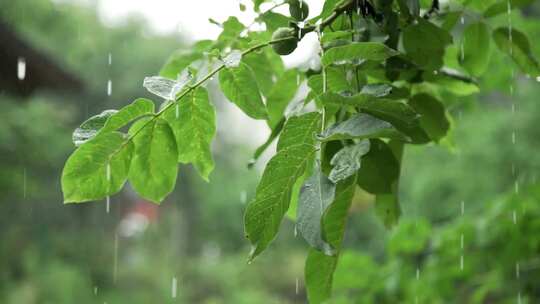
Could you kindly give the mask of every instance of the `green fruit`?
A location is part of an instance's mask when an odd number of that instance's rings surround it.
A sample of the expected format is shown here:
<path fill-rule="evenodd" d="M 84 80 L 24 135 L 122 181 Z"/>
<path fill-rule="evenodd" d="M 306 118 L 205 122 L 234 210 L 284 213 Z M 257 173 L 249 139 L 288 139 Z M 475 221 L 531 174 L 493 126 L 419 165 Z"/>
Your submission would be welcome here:
<path fill-rule="evenodd" d="M 298 21 L 302 21 L 306 19 L 308 17 L 309 13 L 309 9 L 308 5 L 305 1 L 301 0 L 292 0 L 290 1 L 289 2 L 289 10 L 291 17 Z"/>
<path fill-rule="evenodd" d="M 292 28 L 281 27 L 274 32 L 272 36 L 272 40 L 284 39 L 290 37 L 290 39 L 285 40 L 272 44 L 272 47 L 277 54 L 282 55 L 287 55 L 291 53 L 296 49 L 297 45 L 296 31 Z"/>

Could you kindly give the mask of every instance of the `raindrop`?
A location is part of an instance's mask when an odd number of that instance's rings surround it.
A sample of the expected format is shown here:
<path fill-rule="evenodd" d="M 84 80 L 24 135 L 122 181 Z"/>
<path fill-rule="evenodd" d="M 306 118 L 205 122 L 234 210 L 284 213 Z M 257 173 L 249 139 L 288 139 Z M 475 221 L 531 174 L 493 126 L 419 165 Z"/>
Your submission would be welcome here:
<path fill-rule="evenodd" d="M 513 220 L 513 224 L 517 224 L 517 215 L 516 210 L 513 210 L 512 215 Z"/>
<path fill-rule="evenodd" d="M 96 286 L 94 286 L 94 295 L 97 295 L 98 291 L 98 287 Z"/>
<path fill-rule="evenodd" d="M 520 277 L 520 266 L 519 262 L 516 262 L 516 267 L 515 265 L 516 269 L 516 278 L 519 279 Z"/>
<path fill-rule="evenodd" d="M 465 234 L 461 233 L 460 240 L 460 247 L 462 251 L 464 248 L 464 235 Z"/>
<path fill-rule="evenodd" d="M 300 84 L 300 75 L 298 72 L 296 76 L 296 81 L 298 87 Z"/>
<path fill-rule="evenodd" d="M 111 96 L 112 92 L 112 80 L 109 79 L 107 83 L 107 95 L 110 96 Z"/>
<path fill-rule="evenodd" d="M 297 237 L 298 233 L 297 224 L 295 224 L 294 227 L 293 234 L 295 238 Z"/>
<path fill-rule="evenodd" d="M 513 176 L 515 176 L 515 165 L 516 164 L 512 163 L 511 170 Z"/>
<path fill-rule="evenodd" d="M 519 194 L 519 182 L 516 180 L 514 183 L 514 190 L 515 194 Z"/>
<path fill-rule="evenodd" d="M 327 89 L 326 72 L 324 68 L 323 67 L 322 74 L 323 89 L 323 93 L 326 93 Z"/>
<path fill-rule="evenodd" d="M 460 19 L 460 22 L 462 25 L 465 24 L 465 17 L 462 15 Z"/>
<path fill-rule="evenodd" d="M 110 213 L 110 196 L 107 196 L 106 199 L 106 212 L 107 214 Z"/>
<path fill-rule="evenodd" d="M 511 136 L 512 140 L 512 144 L 515 144 L 516 142 L 516 133 L 517 132 L 513 131 Z"/>
<path fill-rule="evenodd" d="M 240 201 L 243 205 L 244 204 L 247 202 L 247 192 L 244 190 L 243 189 L 240 193 Z"/>
<path fill-rule="evenodd" d="M 112 65 L 112 55 L 110 52 L 108 55 L 108 64 L 109 66 Z"/>
<path fill-rule="evenodd" d="M 106 168 L 106 180 L 109 181 L 111 180 L 111 168 L 110 163 L 107 163 Z"/>
<path fill-rule="evenodd" d="M 461 62 L 464 62 L 464 55 L 465 57 L 464 50 L 464 41 L 462 41 L 462 43 L 460 45 L 460 56 Z"/>
<path fill-rule="evenodd" d="M 26 62 L 24 57 L 20 57 L 18 58 L 17 69 L 17 76 L 19 80 L 23 80 L 25 79 L 26 71 Z"/>
<path fill-rule="evenodd" d="M 420 270 L 417 266 L 416 271 L 416 280 L 419 280 L 420 278 Z"/>
<path fill-rule="evenodd" d="M 242 56 L 242 52 L 239 50 L 233 50 L 223 59 L 224 65 L 228 68 L 232 68 L 237 67 L 241 64 L 240 63 Z"/>
<path fill-rule="evenodd" d="M 460 270 L 463 271 L 464 267 L 464 257 L 462 254 L 460 257 Z"/>
<path fill-rule="evenodd" d="M 172 278 L 171 287 L 171 296 L 172 298 L 176 298 L 177 296 L 177 278 L 175 277 Z"/>
<path fill-rule="evenodd" d="M 295 281 L 295 294 L 298 295 L 299 293 L 299 281 L 298 276 Z"/>
<path fill-rule="evenodd" d="M 179 104 L 180 103 L 176 102 L 175 111 L 175 116 L 177 120 L 179 117 Z"/>
<path fill-rule="evenodd" d="M 518 292 L 518 299 L 517 300 L 518 304 L 521 304 L 521 292 Z"/>
<path fill-rule="evenodd" d="M 461 201 L 461 215 L 464 215 L 465 209 L 465 202 L 463 201 Z"/>
<path fill-rule="evenodd" d="M 540 76 L 537 76 L 536 79 L 537 82 L 540 82 Z"/>

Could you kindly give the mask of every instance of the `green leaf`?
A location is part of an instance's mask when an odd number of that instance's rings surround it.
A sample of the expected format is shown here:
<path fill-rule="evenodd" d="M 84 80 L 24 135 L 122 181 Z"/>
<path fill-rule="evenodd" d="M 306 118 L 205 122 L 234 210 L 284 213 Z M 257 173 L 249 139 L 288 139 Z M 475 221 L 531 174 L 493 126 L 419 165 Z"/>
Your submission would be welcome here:
<path fill-rule="evenodd" d="M 300 191 L 297 212 L 297 230 L 301 234 L 311 247 L 320 251 L 327 255 L 335 255 L 335 249 L 323 239 L 322 222 L 323 216 L 327 209 L 334 200 L 335 194 L 335 184 L 326 177 L 321 171 L 320 166 L 317 161 L 313 173 L 304 183 Z"/>
<path fill-rule="evenodd" d="M 470 73 L 475 76 L 480 76 L 486 69 L 489 63 L 490 51 L 490 34 L 487 25 L 481 21 L 470 25 L 464 30 L 462 41 L 462 49 L 459 56 L 460 64 Z"/>
<path fill-rule="evenodd" d="M 278 152 L 289 147 L 305 143 L 311 144 L 315 142 L 315 134 L 320 128 L 320 113 L 311 112 L 298 116 L 293 116 L 289 118 L 279 139 L 277 145 L 277 150 Z"/>
<path fill-rule="evenodd" d="M 486 9 L 483 14 L 483 16 L 487 18 L 492 17 L 498 15 L 502 13 L 508 12 L 508 2 L 510 2 L 510 9 L 513 9 L 523 7 L 528 5 L 534 2 L 534 0 L 503 0 L 493 4 Z"/>
<path fill-rule="evenodd" d="M 77 202 L 83 202 L 101 199 L 120 191 L 126 181 L 130 165 L 133 149 L 131 142 L 127 141 L 123 134 L 118 132 L 107 132 L 99 135 L 79 147 L 68 159 L 62 173 L 61 181 L 64 198 L 64 203 Z"/>
<path fill-rule="evenodd" d="M 268 11 L 258 17 L 260 18 L 259 19 L 264 22 L 266 26 L 266 30 L 270 32 L 274 32 L 276 30 L 281 27 L 287 27 L 290 19 L 286 16 L 281 14 L 270 11 Z"/>
<path fill-rule="evenodd" d="M 353 175 L 360 169 L 361 165 L 361 160 L 362 156 L 369 152 L 370 146 L 369 140 L 363 140 L 355 144 L 344 147 L 335 154 L 334 155 L 331 160 L 330 163 L 333 167 L 329 175 L 329 179 L 334 183 L 337 183 Z"/>
<path fill-rule="evenodd" d="M 450 127 L 450 123 L 448 120 L 444 106 L 441 102 L 432 96 L 427 94 L 417 94 L 410 99 L 409 103 L 420 116 L 420 124 L 432 140 L 438 141 L 446 135 Z"/>
<path fill-rule="evenodd" d="M 89 118 L 85 121 L 73 132 L 72 136 L 72 140 L 75 146 L 79 146 L 83 144 L 96 136 L 106 123 L 107 119 L 119 111 L 115 110 L 106 110 L 101 113 L 93 116 Z"/>
<path fill-rule="evenodd" d="M 289 103 L 294 97 L 297 91 L 299 85 L 297 77 L 300 77 L 296 70 L 292 69 L 287 71 L 278 79 L 270 92 L 267 97 L 266 102 L 267 110 L 268 112 L 269 124 L 273 129 L 281 119 L 286 108 Z"/>
<path fill-rule="evenodd" d="M 376 195 L 375 202 L 375 211 L 377 215 L 383 222 L 386 228 L 390 228 L 396 225 L 401 215 L 401 210 L 398 198 L 397 193 L 392 193 L 388 194 L 382 194 Z"/>
<path fill-rule="evenodd" d="M 512 29 L 511 36 L 508 28 L 504 27 L 500 27 L 493 31 L 492 35 L 495 42 L 499 49 L 509 55 L 520 68 L 525 73 L 535 77 L 540 75 L 540 67 L 538 62 L 532 53 L 529 41 L 525 34 L 515 29 Z"/>
<path fill-rule="evenodd" d="M 248 54 L 242 58 L 242 62 L 251 68 L 258 86 L 262 94 L 266 96 L 271 92 L 274 87 L 274 79 L 278 77 L 283 73 L 284 69 L 283 63 L 279 55 L 269 49 L 267 49 L 255 54 Z"/>
<path fill-rule="evenodd" d="M 211 151 L 211 144 L 216 132 L 215 114 L 215 110 L 212 104 L 210 103 L 206 89 L 199 87 L 190 92 L 164 113 L 164 118 L 170 125 L 175 135 L 178 153 L 178 161 L 182 163 L 192 163 L 202 177 L 207 181 L 214 167 L 214 163 Z"/>
<path fill-rule="evenodd" d="M 407 27 L 403 31 L 403 46 L 407 54 L 415 63 L 428 70 L 434 70 L 440 68 L 443 64 L 443 59 L 446 46 L 452 43 L 452 36 L 445 30 L 435 25 L 428 21 L 421 19 L 417 19 L 417 22 Z"/>
<path fill-rule="evenodd" d="M 229 68 L 222 70 L 219 74 L 219 78 L 220 86 L 224 94 L 230 101 L 234 103 L 245 113 L 252 118 L 257 119 L 267 119 L 267 114 L 260 93 L 258 86 L 251 68 L 244 63 L 240 63 L 239 67 L 233 68 Z"/>
<path fill-rule="evenodd" d="M 345 72 L 341 69 L 329 67 L 325 69 L 326 73 L 326 81 L 327 85 L 326 92 L 339 92 L 351 90 L 351 87 L 347 80 Z M 308 85 L 313 93 L 317 96 L 323 94 L 323 78 L 321 74 L 317 74 L 312 76 L 308 78 Z"/>
<path fill-rule="evenodd" d="M 159 75 L 171 79 L 177 79 L 178 75 L 193 62 L 197 60 L 202 59 L 203 57 L 202 53 L 198 52 L 188 51 L 182 50 L 178 50 L 171 55 L 163 66 L 160 70 Z"/>
<path fill-rule="evenodd" d="M 173 132 L 171 128 L 165 120 L 158 118 L 143 118 L 132 125 L 128 133 L 133 137 L 134 149 L 134 153 L 129 174 L 129 180 L 135 191 L 142 197 L 156 203 L 160 203 L 174 188 L 176 181 L 178 166 L 178 155 L 177 146 Z"/>
<path fill-rule="evenodd" d="M 404 138 L 390 123 L 379 119 L 370 115 L 362 113 L 358 113 L 347 120 L 335 124 L 326 129 L 319 137 L 320 141 L 325 141 L 345 139 L 355 139 L 376 138 L 380 137 L 387 138 Z"/>
<path fill-rule="evenodd" d="M 312 162 L 315 151 L 314 133 L 320 128 L 320 113 L 308 113 L 297 117 L 291 117 L 285 126 L 278 143 L 278 152 L 268 163 L 257 188 L 255 197 L 247 207 L 245 215 L 245 232 L 253 247 L 250 256 L 251 260 L 262 252 L 275 237 L 279 229 L 280 224 L 284 215 L 287 211 L 291 200 L 291 193 L 298 178 L 302 176 L 307 166 Z"/>
<path fill-rule="evenodd" d="M 385 227 L 390 228 L 396 225 L 401 214 L 401 210 L 399 202 L 399 185 L 400 165 L 403 153 L 403 143 L 394 141 L 390 141 L 387 146 L 390 152 L 397 164 L 395 178 L 386 181 L 390 186 L 390 191 L 387 193 L 377 193 L 375 201 L 375 211 L 378 217 L 382 219 Z M 386 161 L 390 161 L 390 155 L 387 155 Z M 382 172 L 384 168 L 379 166 Z"/>
<path fill-rule="evenodd" d="M 239 37 L 241 32 L 245 29 L 245 27 L 236 17 L 232 16 L 231 15 L 222 25 L 223 29 L 219 36 L 217 40 L 221 43 L 227 45 L 234 41 L 236 41 L 237 37 Z"/>
<path fill-rule="evenodd" d="M 109 117 L 103 127 L 101 132 L 111 131 L 116 130 L 127 125 L 127 124 L 140 117 L 146 115 L 150 115 L 154 113 L 154 109 L 155 105 L 151 100 L 144 98 L 138 98 L 131 104 L 124 107 Z"/>
<path fill-rule="evenodd" d="M 362 157 L 362 165 L 358 173 L 357 181 L 359 186 L 366 191 L 373 194 L 388 194 L 392 193 L 392 185 L 397 182 L 399 175 L 399 170 L 400 166 L 398 161 L 387 144 L 381 140 L 377 139 L 370 139 L 370 151 Z"/>
<path fill-rule="evenodd" d="M 361 60 L 365 60 L 382 61 L 391 57 L 399 54 L 397 51 L 392 49 L 381 43 L 375 42 L 357 42 L 346 45 L 335 47 L 325 52 L 321 60 L 322 60 L 323 65 L 327 66 L 334 63 L 340 63 L 344 61 Z"/>
<path fill-rule="evenodd" d="M 337 255 L 329 256 L 315 249 L 310 249 L 305 264 L 305 279 L 308 299 L 310 303 L 322 303 L 330 297 L 332 289 L 333 275 L 337 265 L 339 252 L 341 250 L 341 246 L 345 229 L 346 218 L 355 192 L 356 184 L 355 176 L 352 176 L 347 179 L 337 184 L 334 201 L 327 210 L 324 216 L 322 223 L 324 233 L 326 241 L 335 249 Z"/>
<path fill-rule="evenodd" d="M 431 72 L 424 72 L 422 78 L 423 76 L 424 81 L 433 83 L 437 85 L 442 89 L 451 93 L 458 96 L 467 96 L 473 94 L 478 93 L 480 90 L 477 83 L 475 79 L 461 73 L 459 71 L 444 67 L 435 74 Z"/>

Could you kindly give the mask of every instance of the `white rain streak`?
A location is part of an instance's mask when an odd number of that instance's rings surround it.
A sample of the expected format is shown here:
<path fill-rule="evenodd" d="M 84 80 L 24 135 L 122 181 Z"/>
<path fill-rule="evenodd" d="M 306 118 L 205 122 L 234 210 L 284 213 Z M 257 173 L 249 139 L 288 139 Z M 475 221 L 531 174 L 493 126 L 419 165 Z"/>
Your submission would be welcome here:
<path fill-rule="evenodd" d="M 295 238 L 296 238 L 298 234 L 297 225 L 295 222 L 294 229 L 293 233 Z"/>
<path fill-rule="evenodd" d="M 247 201 L 247 192 L 244 190 L 243 189 L 240 193 L 240 202 L 241 204 L 245 204 Z"/>
<path fill-rule="evenodd" d="M 463 271 L 464 267 L 464 257 L 463 253 L 460 257 L 460 270 Z"/>
<path fill-rule="evenodd" d="M 24 80 L 26 76 L 26 62 L 24 57 L 18 57 L 17 68 L 17 76 L 19 80 Z"/>
<path fill-rule="evenodd" d="M 464 269 L 464 236 L 463 231 L 460 235 L 460 248 L 461 252 L 460 259 L 460 271 L 463 271 Z M 463 201 L 461 201 L 461 216 L 464 216 L 465 208 L 465 202 Z"/>
<path fill-rule="evenodd" d="M 519 262 L 516 262 L 515 269 L 516 279 L 519 279 L 520 277 L 520 266 Z"/>
<path fill-rule="evenodd" d="M 109 66 L 112 65 L 112 55 L 110 52 L 108 55 L 108 64 Z"/>
<path fill-rule="evenodd" d="M 107 163 L 106 168 L 106 180 L 108 185 L 110 186 L 111 178 L 111 168 L 110 163 Z M 106 200 L 106 212 L 107 214 L 110 213 L 110 197 L 111 196 L 107 195 Z"/>
<path fill-rule="evenodd" d="M 179 103 L 176 103 L 175 108 L 175 118 L 178 119 L 179 119 L 180 110 L 179 105 Z"/>
<path fill-rule="evenodd" d="M 111 96 L 112 92 L 112 80 L 109 79 L 107 82 L 107 96 Z"/>
<path fill-rule="evenodd" d="M 119 245 L 118 234 L 115 233 L 114 244 L 114 250 L 113 269 L 113 283 L 115 283 L 117 282 L 118 272 L 118 255 Z"/>
<path fill-rule="evenodd" d="M 94 290 L 92 291 L 94 291 L 94 295 L 97 295 L 98 293 L 98 287 L 96 286 L 94 286 Z"/>
<path fill-rule="evenodd" d="M 420 278 L 420 270 L 418 266 L 416 269 L 416 280 L 419 280 Z"/>
<path fill-rule="evenodd" d="M 299 278 L 297 277 L 295 281 L 295 294 L 298 295 L 299 293 Z"/>
<path fill-rule="evenodd" d="M 177 296 L 177 290 L 178 282 L 176 277 L 174 277 L 172 278 L 171 287 L 171 296 L 172 298 L 176 298 Z"/>

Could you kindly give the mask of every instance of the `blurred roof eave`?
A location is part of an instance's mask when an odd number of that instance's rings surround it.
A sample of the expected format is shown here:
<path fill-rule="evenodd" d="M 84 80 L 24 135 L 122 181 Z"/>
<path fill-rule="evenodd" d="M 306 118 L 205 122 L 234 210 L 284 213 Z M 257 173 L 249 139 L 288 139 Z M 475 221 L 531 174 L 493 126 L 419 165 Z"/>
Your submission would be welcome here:
<path fill-rule="evenodd" d="M 28 43 L 22 39 L 6 24 L 0 21 L 0 91 L 5 91 L 11 94 L 24 97 L 30 95 L 37 89 L 45 89 L 57 91 L 80 91 L 84 90 L 84 86 L 80 78 L 64 69 L 49 56 L 34 48 Z M 25 76 L 23 80 L 18 79 L 17 69 L 19 58 L 23 58 L 26 63 L 26 69 Z"/>

